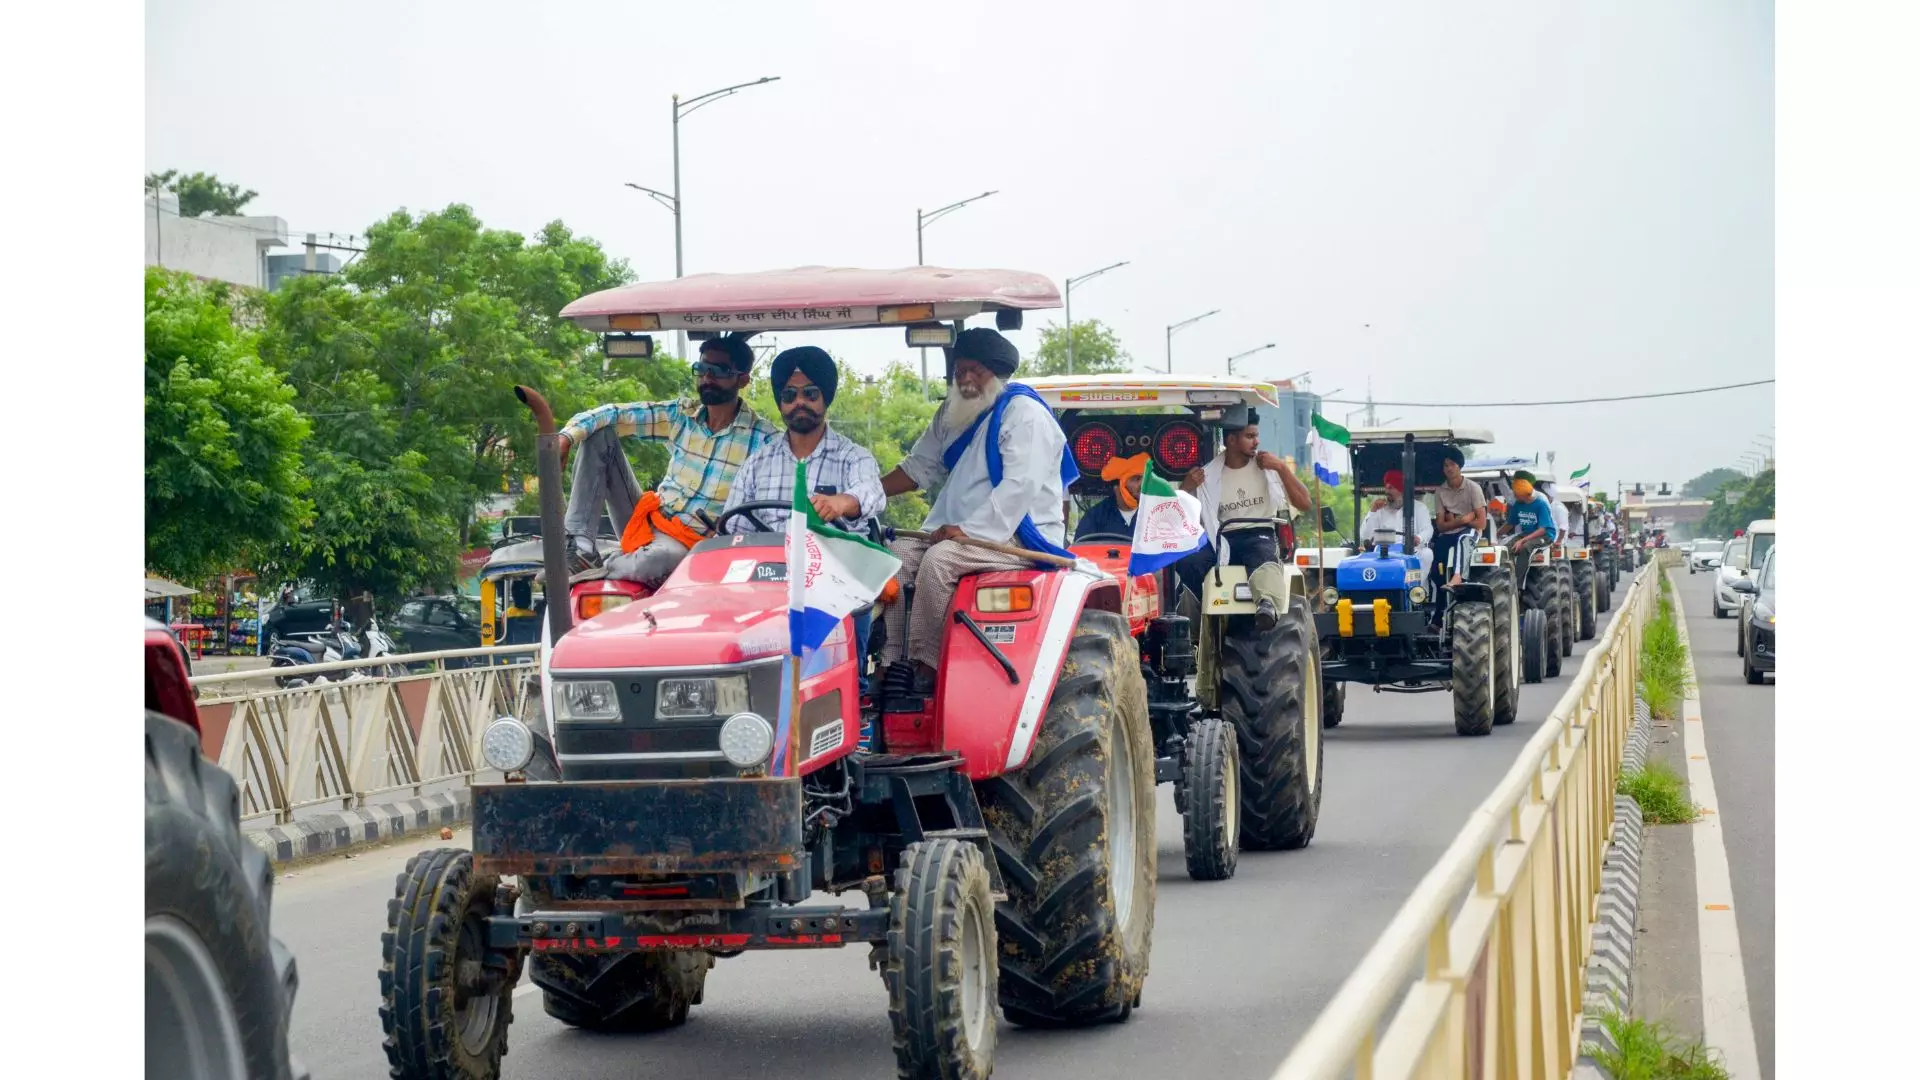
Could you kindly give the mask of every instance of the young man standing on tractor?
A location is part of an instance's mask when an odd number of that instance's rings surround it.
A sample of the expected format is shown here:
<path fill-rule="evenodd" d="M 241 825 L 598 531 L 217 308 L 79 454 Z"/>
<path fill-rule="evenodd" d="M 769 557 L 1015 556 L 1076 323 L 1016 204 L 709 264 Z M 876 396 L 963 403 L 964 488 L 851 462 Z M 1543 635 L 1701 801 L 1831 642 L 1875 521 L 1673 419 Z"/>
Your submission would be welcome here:
<path fill-rule="evenodd" d="M 608 577 L 654 585 L 667 577 L 720 513 L 737 471 L 756 450 L 779 434 L 770 422 L 756 414 L 739 396 L 751 378 L 753 356 L 745 338 L 730 336 L 702 342 L 699 360 L 692 365 L 698 388 L 698 400 L 610 404 L 576 414 L 559 433 L 561 458 L 578 449 L 565 523 L 570 543 L 570 569 L 575 573 L 601 564 L 593 532 L 604 505 L 624 528 L 620 553 L 604 560 Z M 669 462 L 656 491 L 643 493 L 620 444 L 621 436 L 669 443 Z"/>
<path fill-rule="evenodd" d="M 1264 632 L 1277 626 L 1280 609 L 1289 603 L 1281 571 L 1274 520 L 1289 507 L 1305 512 L 1313 504 L 1311 495 L 1286 463 L 1273 453 L 1259 450 L 1259 430 L 1256 411 L 1238 405 L 1228 411 L 1223 454 L 1188 472 L 1182 487 L 1198 496 L 1214 557 L 1249 569 L 1249 582 L 1256 601 L 1256 626 Z M 1179 565 L 1186 585 L 1198 596 L 1202 590 L 1200 576 L 1212 560 L 1190 556 Z"/>
<path fill-rule="evenodd" d="M 805 461 L 813 510 L 825 521 L 849 532 L 864 533 L 885 509 L 887 498 L 882 489 L 877 463 L 870 451 L 831 428 L 825 417 L 837 392 L 838 366 L 826 351 L 813 345 L 786 349 L 773 359 L 770 374 L 786 433 L 762 446 L 745 462 L 732 484 L 722 512 L 753 502 L 792 503 L 797 465 Z M 724 526 L 729 533 L 784 529 L 791 511 L 767 509 L 736 516 Z M 865 661 L 871 628 L 871 612 L 863 610 L 854 617 L 861 694 L 869 692 Z"/>
<path fill-rule="evenodd" d="M 1106 463 L 1101 474 L 1101 479 L 1115 485 L 1113 494 L 1087 511 L 1082 517 L 1075 530 L 1075 543 L 1088 536 L 1133 535 L 1134 520 L 1145 472 L 1149 465 L 1149 455 L 1143 452 L 1127 458 L 1115 456 Z"/>
<path fill-rule="evenodd" d="M 888 498 L 945 481 L 922 527 L 931 534 L 927 540 L 899 537 L 893 551 L 903 561 L 897 580 L 914 585 L 910 625 L 900 603 L 886 606 L 887 695 L 896 701 L 931 694 L 941 652 L 947 607 L 962 575 L 990 570 L 1027 568 L 1031 562 L 1019 556 L 955 541 L 967 539 L 997 543 L 1066 557 L 1064 510 L 1066 483 L 1079 472 L 1067 451 L 1065 435 L 1045 400 L 1024 384 L 1006 382 L 1019 367 L 1019 351 L 1003 335 L 987 327 L 961 331 L 951 348 L 952 389 L 908 457 L 881 480 Z"/>

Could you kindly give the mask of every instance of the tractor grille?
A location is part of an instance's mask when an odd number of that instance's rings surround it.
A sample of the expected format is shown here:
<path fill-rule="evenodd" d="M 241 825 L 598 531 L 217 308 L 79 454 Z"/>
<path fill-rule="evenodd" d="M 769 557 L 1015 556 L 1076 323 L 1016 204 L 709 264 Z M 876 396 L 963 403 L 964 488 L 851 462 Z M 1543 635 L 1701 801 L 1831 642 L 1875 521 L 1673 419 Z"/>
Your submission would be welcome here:
<path fill-rule="evenodd" d="M 1376 599 L 1386 600 L 1390 610 L 1397 611 L 1409 610 L 1406 593 L 1402 592 L 1383 590 L 1364 590 L 1366 591 L 1343 592 L 1340 598 L 1350 600 L 1357 613 L 1362 608 L 1370 609 Z"/>
<path fill-rule="evenodd" d="M 606 680 L 615 684 L 621 719 L 602 723 L 554 722 L 555 746 L 565 778 L 573 780 L 733 777 L 738 772 L 719 751 L 719 734 L 725 715 L 693 719 L 658 719 L 654 713 L 660 681 L 668 679 L 708 677 L 743 674 L 747 676 L 749 708 L 772 721 L 779 711 L 781 663 L 775 661 L 710 669 L 567 672 L 564 678 Z"/>

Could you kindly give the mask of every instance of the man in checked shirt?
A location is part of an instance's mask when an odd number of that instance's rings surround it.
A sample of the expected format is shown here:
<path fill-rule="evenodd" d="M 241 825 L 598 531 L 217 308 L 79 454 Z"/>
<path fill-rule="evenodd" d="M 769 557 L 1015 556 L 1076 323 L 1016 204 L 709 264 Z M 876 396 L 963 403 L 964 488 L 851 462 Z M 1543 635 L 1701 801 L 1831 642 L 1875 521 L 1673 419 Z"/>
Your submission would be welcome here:
<path fill-rule="evenodd" d="M 744 338 L 730 336 L 705 341 L 692 368 L 697 380 L 699 400 L 604 405 L 573 416 L 559 435 L 562 456 L 579 449 L 565 522 L 570 544 L 570 570 L 575 573 L 600 564 L 593 532 L 604 506 L 624 529 L 620 553 L 604 560 L 609 577 L 655 585 L 666 578 L 720 515 L 738 471 L 755 451 L 779 436 L 772 424 L 739 398 L 751 376 L 753 354 Z M 669 462 L 655 492 L 642 492 L 619 441 L 622 436 L 669 443 Z"/>
<path fill-rule="evenodd" d="M 736 476 L 724 507 L 727 511 L 747 502 L 792 503 L 797 464 L 805 460 L 813 507 L 821 519 L 841 529 L 863 535 L 887 505 L 876 460 L 869 451 L 830 427 L 825 418 L 837 390 L 838 368 L 828 353 L 812 345 L 783 350 L 772 362 L 771 378 L 786 431 L 755 452 Z M 785 529 L 790 510 L 757 510 L 728 520 L 727 532 L 780 531 Z M 865 659 L 871 632 L 871 611 L 855 616 L 861 692 L 869 690 Z"/>

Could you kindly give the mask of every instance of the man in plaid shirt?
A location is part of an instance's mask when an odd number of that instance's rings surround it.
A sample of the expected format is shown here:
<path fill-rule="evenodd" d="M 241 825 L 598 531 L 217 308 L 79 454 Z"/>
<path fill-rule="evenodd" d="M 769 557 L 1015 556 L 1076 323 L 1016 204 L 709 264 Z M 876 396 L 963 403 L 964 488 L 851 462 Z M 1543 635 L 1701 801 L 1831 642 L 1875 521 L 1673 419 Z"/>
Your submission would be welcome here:
<path fill-rule="evenodd" d="M 739 399 L 750 378 L 754 357 L 744 338 L 730 336 L 705 341 L 693 369 L 698 381 L 699 400 L 606 405 L 574 415 L 559 435 L 563 456 L 578 448 L 565 523 L 572 550 L 573 572 L 601 564 L 594 531 L 603 506 L 624 529 L 620 553 L 604 559 L 607 576 L 655 585 L 666 578 L 721 513 L 737 472 L 752 454 L 779 434 L 772 424 Z M 667 468 L 655 492 L 642 492 L 619 441 L 622 436 L 669 443 L 670 454 Z"/>

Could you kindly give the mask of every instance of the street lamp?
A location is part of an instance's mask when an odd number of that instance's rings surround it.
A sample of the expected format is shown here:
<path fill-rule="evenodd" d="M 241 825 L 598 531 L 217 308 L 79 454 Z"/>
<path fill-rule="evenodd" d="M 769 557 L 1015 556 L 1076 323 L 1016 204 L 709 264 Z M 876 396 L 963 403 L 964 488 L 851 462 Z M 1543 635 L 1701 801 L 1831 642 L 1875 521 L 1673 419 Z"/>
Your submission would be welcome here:
<path fill-rule="evenodd" d="M 923 234 L 925 226 L 940 218 L 969 204 L 983 199 L 997 193 L 997 188 L 972 197 L 955 202 L 930 212 L 916 209 L 916 237 L 917 265 L 924 266 L 924 241 Z M 920 350 L 923 395 L 931 397 L 927 366 L 927 350 L 923 346 Z"/>
<path fill-rule="evenodd" d="M 1227 361 L 1227 372 L 1230 376 L 1234 374 L 1233 366 L 1237 361 L 1269 349 L 1275 348 L 1277 343 L 1268 343 L 1229 357 Z"/>
<path fill-rule="evenodd" d="M 1220 309 L 1215 309 L 1206 313 L 1167 326 L 1167 373 L 1172 374 L 1172 359 L 1171 346 L 1172 338 L 1175 332 L 1212 315 L 1219 313 Z"/>
<path fill-rule="evenodd" d="M 681 119 L 699 108 L 744 89 L 780 80 L 779 76 L 767 76 L 751 82 L 739 84 L 706 93 L 683 101 L 677 93 L 672 96 L 673 191 L 671 195 L 628 182 L 626 186 L 645 193 L 670 210 L 674 218 L 675 256 L 675 277 L 684 277 L 682 224 L 683 204 L 680 181 L 680 150 L 678 129 Z M 686 350 L 685 330 L 679 330 L 677 336 L 679 353 L 684 357 Z"/>
<path fill-rule="evenodd" d="M 1075 283 L 1083 283 L 1112 270 L 1129 265 L 1129 261 L 1121 261 L 1080 276 L 1066 278 L 1064 294 L 1066 329 L 1066 374 L 1073 375 L 1074 347 L 1072 334 L 1071 293 Z"/>

